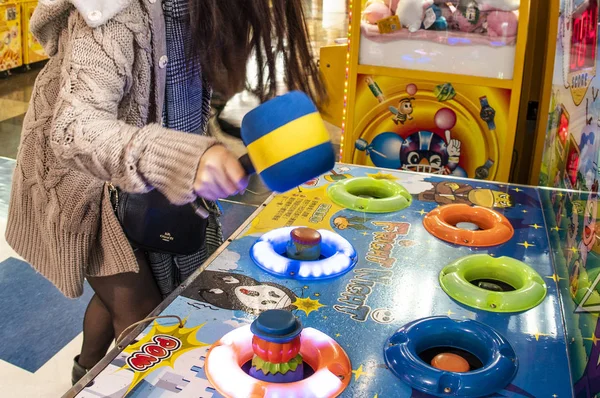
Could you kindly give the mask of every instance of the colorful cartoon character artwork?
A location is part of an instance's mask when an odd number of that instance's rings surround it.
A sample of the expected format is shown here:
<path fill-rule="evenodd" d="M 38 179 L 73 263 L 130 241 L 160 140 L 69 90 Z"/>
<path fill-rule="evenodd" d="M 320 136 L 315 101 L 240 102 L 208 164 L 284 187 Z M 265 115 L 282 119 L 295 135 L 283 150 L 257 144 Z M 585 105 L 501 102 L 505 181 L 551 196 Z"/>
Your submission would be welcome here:
<path fill-rule="evenodd" d="M 566 245 L 564 249 L 566 253 L 566 262 L 567 266 L 570 266 L 572 260 L 575 253 L 574 253 L 577 246 L 577 240 L 579 232 L 579 214 L 577 206 L 573 205 L 569 224 L 567 232 L 567 236 Z"/>
<path fill-rule="evenodd" d="M 344 173 L 349 169 L 345 167 L 340 167 L 338 171 L 334 170 L 331 170 L 330 174 L 328 174 L 324 176 L 325 180 L 331 182 L 335 182 L 347 179 L 352 178 L 352 175 Z"/>
<path fill-rule="evenodd" d="M 596 242 L 596 227 L 597 205 L 597 194 L 593 193 L 588 196 L 588 197 L 584 212 L 584 219 L 582 239 L 579 246 L 579 251 L 581 258 L 581 263 L 584 268 L 586 265 L 588 253 L 592 250 Z"/>
<path fill-rule="evenodd" d="M 581 271 L 580 266 L 581 266 L 580 259 L 578 259 L 573 263 L 573 267 L 571 269 L 569 277 L 569 284 L 571 296 L 574 300 L 576 297 L 577 293 L 579 289 L 579 285 L 580 271 Z"/>
<path fill-rule="evenodd" d="M 266 310 L 275 309 L 291 310 L 295 309 L 294 303 L 298 296 L 284 286 L 278 284 L 266 282 L 260 282 L 250 277 L 240 274 L 219 272 L 206 269 L 190 286 L 185 292 L 194 292 L 187 297 L 208 304 L 217 308 L 243 311 L 249 314 L 257 315 Z"/>
<path fill-rule="evenodd" d="M 591 349 L 588 358 L 588 362 L 582 377 L 574 384 L 573 396 L 578 397 L 595 397 L 600 391 L 600 366 L 598 365 L 600 362 L 600 345 L 594 342 L 591 346 Z M 593 336 L 600 336 L 600 319 L 596 322 L 596 327 Z"/>
<path fill-rule="evenodd" d="M 358 139 L 355 145 L 357 149 L 368 153 L 375 166 L 411 171 L 445 175 L 453 175 L 466 177 L 466 173 L 459 165 L 462 144 L 459 140 L 451 138 L 450 132 L 447 130 L 445 139 L 430 131 L 419 131 L 403 139 L 400 135 L 389 132 L 377 135 L 370 145 L 365 139 Z"/>
<path fill-rule="evenodd" d="M 357 216 L 348 217 L 344 216 L 338 216 L 333 218 L 332 223 L 335 228 L 339 230 L 345 230 L 347 229 L 359 231 L 367 231 L 370 229 L 365 225 L 365 218 Z"/>
<path fill-rule="evenodd" d="M 481 206 L 489 208 L 505 208 L 513 206 L 511 197 L 508 193 L 485 188 L 475 188 L 470 185 L 453 182 L 433 182 L 434 187 L 431 189 L 418 194 L 418 200 L 431 202 L 435 202 L 441 205 L 456 203 L 460 203 Z"/>
<path fill-rule="evenodd" d="M 436 86 L 434 90 L 434 94 L 439 102 L 442 102 L 451 100 L 455 98 L 456 96 L 456 92 L 452 84 L 450 83 L 447 83 Z"/>
<path fill-rule="evenodd" d="M 395 115 L 393 120 L 396 125 L 399 123 L 403 125 L 405 124 L 407 120 L 413 120 L 412 115 L 414 111 L 413 102 L 415 99 L 413 96 L 408 98 L 404 98 L 400 100 L 397 108 L 390 106 L 390 111 Z"/>
<path fill-rule="evenodd" d="M 586 125 L 582 133 L 579 146 L 579 166 L 577 172 L 577 182 L 576 187 L 582 190 L 591 191 L 595 181 L 597 181 L 598 166 L 597 161 L 599 144 L 594 129 L 591 125 Z"/>

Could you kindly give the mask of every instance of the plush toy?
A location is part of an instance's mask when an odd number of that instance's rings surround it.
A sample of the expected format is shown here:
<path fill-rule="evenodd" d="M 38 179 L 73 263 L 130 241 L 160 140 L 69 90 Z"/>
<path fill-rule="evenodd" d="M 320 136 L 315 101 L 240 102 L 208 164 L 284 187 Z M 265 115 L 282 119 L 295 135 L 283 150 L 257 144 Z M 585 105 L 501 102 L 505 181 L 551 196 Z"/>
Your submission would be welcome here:
<path fill-rule="evenodd" d="M 520 6 L 520 0 L 478 0 L 479 7 L 481 11 L 491 11 L 495 10 L 502 11 L 517 11 Z"/>
<path fill-rule="evenodd" d="M 480 9 L 477 1 L 473 0 L 460 0 L 460 1 L 453 15 L 453 21 L 461 32 L 474 33 L 484 33 L 485 29 L 485 19 Z"/>
<path fill-rule="evenodd" d="M 423 22 L 425 18 L 425 12 L 434 4 L 432 0 L 399 0 L 396 10 L 396 14 L 399 18 L 402 25 L 407 28 L 411 32 L 416 32 L 423 26 Z"/>
<path fill-rule="evenodd" d="M 492 11 L 487 14 L 487 23 L 488 35 L 491 37 L 513 37 L 517 35 L 518 25 L 518 16 L 517 12 L 496 11 Z"/>
<path fill-rule="evenodd" d="M 371 24 L 375 24 L 379 21 L 386 18 L 390 17 L 392 14 L 390 6 L 385 4 L 383 0 L 370 0 L 366 5 L 363 14 L 365 21 Z"/>
<path fill-rule="evenodd" d="M 366 4 L 363 12 L 363 16 L 366 21 L 371 24 L 376 24 L 380 20 L 389 17 L 394 14 L 398 6 L 399 0 L 368 0 Z"/>
<path fill-rule="evenodd" d="M 434 4 L 428 8 L 425 12 L 425 16 L 423 22 L 423 28 L 427 29 L 444 31 L 448 29 L 448 22 L 446 19 L 440 6 Z"/>

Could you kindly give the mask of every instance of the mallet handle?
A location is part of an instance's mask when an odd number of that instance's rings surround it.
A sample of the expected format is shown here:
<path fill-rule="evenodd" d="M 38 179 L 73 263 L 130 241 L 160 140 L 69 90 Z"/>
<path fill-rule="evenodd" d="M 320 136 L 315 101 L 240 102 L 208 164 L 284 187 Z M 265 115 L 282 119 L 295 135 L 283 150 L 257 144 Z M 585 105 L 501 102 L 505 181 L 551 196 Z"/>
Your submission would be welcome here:
<path fill-rule="evenodd" d="M 252 163 L 248 154 L 245 154 L 239 158 L 239 161 L 242 165 L 245 171 L 248 176 L 252 175 L 256 173 L 256 171 Z"/>

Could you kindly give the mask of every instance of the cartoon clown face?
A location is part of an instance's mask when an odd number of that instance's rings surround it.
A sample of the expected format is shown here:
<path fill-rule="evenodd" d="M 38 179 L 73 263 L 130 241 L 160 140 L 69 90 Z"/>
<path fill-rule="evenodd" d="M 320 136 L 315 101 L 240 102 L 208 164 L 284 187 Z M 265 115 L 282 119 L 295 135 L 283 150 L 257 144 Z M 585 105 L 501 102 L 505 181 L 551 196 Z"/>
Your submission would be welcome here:
<path fill-rule="evenodd" d="M 446 169 L 453 171 L 458 165 L 458 160 L 460 156 L 460 141 L 453 139 L 448 142 L 435 133 L 428 131 L 419 131 L 406 138 L 402 143 L 400 151 L 400 160 L 402 165 L 402 169 L 412 171 L 436 174 L 446 174 Z"/>
<path fill-rule="evenodd" d="M 468 197 L 471 202 L 476 205 L 484 207 L 493 208 L 491 207 L 500 208 L 505 208 L 512 207 L 511 196 L 507 193 L 493 190 L 489 189 L 475 188 L 469 192 Z"/>
<path fill-rule="evenodd" d="M 586 207 L 584 215 L 584 222 L 582 242 L 588 252 L 591 251 L 595 243 L 596 237 L 595 232 L 596 226 L 597 204 L 597 200 L 595 195 L 590 195 L 586 204 Z"/>

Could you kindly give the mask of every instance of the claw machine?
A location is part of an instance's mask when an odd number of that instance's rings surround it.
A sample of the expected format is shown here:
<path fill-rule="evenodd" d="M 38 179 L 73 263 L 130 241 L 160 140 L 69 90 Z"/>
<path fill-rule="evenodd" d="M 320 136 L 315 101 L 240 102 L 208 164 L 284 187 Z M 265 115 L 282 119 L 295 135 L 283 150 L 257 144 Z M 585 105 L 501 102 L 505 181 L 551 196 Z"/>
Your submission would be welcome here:
<path fill-rule="evenodd" d="M 22 27 L 23 64 L 27 66 L 49 59 L 42 46 L 33 35 L 30 30 L 30 21 L 34 11 L 38 4 L 38 1 L 30 1 L 24 0 L 21 5 Z"/>
<path fill-rule="evenodd" d="M 343 132 L 341 157 L 344 162 L 372 166 L 508 182 L 511 168 L 514 141 L 520 104 L 530 4 L 528 0 L 353 0 L 350 6 L 350 25 L 347 48 Z"/>
<path fill-rule="evenodd" d="M 21 23 L 20 4 L 14 2 L 0 1 L 0 72 L 4 72 L 21 66 L 23 63 L 21 41 Z"/>

